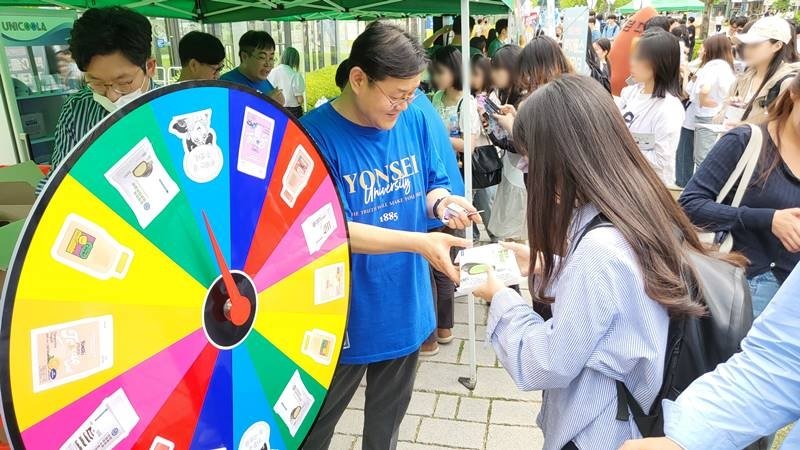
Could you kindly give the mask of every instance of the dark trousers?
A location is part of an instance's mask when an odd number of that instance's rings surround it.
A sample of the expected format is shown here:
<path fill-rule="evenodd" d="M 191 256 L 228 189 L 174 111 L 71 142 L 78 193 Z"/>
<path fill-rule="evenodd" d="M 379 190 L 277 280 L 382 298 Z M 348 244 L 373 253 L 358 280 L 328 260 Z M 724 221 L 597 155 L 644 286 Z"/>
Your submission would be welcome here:
<path fill-rule="evenodd" d="M 579 450 L 577 446 L 572 442 L 570 442 L 561 449 L 563 450 Z"/>
<path fill-rule="evenodd" d="M 693 175 L 695 163 L 694 160 L 694 131 L 685 128 L 681 128 L 680 137 L 676 154 L 676 184 L 680 187 L 685 187 Z"/>
<path fill-rule="evenodd" d="M 364 413 L 363 441 L 362 450 L 394 450 L 397 445 L 399 428 L 408 407 L 412 394 L 418 358 L 418 351 L 410 355 L 391 360 L 363 365 L 354 365 L 338 364 L 324 404 L 302 448 L 306 450 L 323 450 L 329 448 L 336 426 L 355 393 L 365 373 L 367 378 L 366 397 Z"/>
<path fill-rule="evenodd" d="M 445 274 L 436 270 L 431 267 L 432 288 L 433 300 L 437 318 L 437 328 L 444 329 L 451 329 L 454 325 L 454 305 L 455 283 Z M 446 226 L 444 227 L 431 230 L 429 232 L 440 232 L 453 235 L 459 237 L 463 237 L 465 233 L 461 230 L 453 230 Z M 451 259 L 454 260 L 459 250 L 460 249 L 451 249 Z M 434 331 L 434 337 L 437 331 Z"/>
<path fill-rule="evenodd" d="M 300 106 L 296 107 L 286 107 L 287 110 L 293 115 L 297 118 L 299 118 L 304 115 L 303 114 L 303 108 Z"/>

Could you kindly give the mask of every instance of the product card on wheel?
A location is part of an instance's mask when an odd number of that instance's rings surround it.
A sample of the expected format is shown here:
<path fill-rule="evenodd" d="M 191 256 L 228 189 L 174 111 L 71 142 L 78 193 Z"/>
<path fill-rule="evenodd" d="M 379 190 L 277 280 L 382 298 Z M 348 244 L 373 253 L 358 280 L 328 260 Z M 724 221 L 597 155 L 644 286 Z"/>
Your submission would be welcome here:
<path fill-rule="evenodd" d="M 495 277 L 507 286 L 518 284 L 521 278 L 521 274 L 514 253 L 498 244 L 490 244 L 483 246 L 465 249 L 459 252 L 456 261 L 460 266 L 460 285 L 457 291 L 456 295 L 465 295 L 470 293 L 477 287 L 486 282 L 489 268 L 493 269 Z"/>

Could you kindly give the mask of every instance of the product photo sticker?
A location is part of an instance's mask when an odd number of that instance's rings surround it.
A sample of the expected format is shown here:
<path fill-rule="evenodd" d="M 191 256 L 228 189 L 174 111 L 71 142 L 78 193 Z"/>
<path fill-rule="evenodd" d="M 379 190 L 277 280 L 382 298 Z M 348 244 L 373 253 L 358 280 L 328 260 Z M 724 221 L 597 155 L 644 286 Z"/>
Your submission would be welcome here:
<path fill-rule="evenodd" d="M 60 448 L 60 450 L 110 450 L 126 438 L 135 427 L 140 419 L 123 389 L 121 388 L 102 401 L 100 405 L 82 424 Z"/>
<path fill-rule="evenodd" d="M 337 228 L 337 224 L 332 204 L 328 203 L 321 208 L 306 219 L 302 224 L 302 228 L 304 235 L 310 254 L 313 254 L 321 249 L 325 242 L 333 233 Z"/>
<path fill-rule="evenodd" d="M 120 244 L 104 229 L 98 225 L 76 214 L 70 214 L 66 218 L 57 238 L 51 250 L 51 256 L 57 261 L 74 269 L 101 280 L 107 280 L 113 277 L 120 279 L 125 277 L 133 259 L 134 254 L 132 250 Z"/>
<path fill-rule="evenodd" d="M 175 450 L 175 444 L 167 439 L 160 436 L 156 436 L 153 441 L 150 447 L 150 450 Z"/>
<path fill-rule="evenodd" d="M 198 183 L 205 183 L 213 180 L 218 176 L 223 166 L 223 154 L 217 143 L 216 133 L 211 126 L 211 119 L 212 111 L 211 108 L 173 117 L 169 125 L 169 132 L 182 140 L 184 151 L 183 169 L 187 177 L 191 180 Z"/>
<path fill-rule="evenodd" d="M 297 198 L 306 186 L 314 169 L 314 161 L 302 145 L 298 145 L 295 149 L 287 169 L 282 178 L 282 190 L 280 196 L 289 207 L 294 207 Z"/>
<path fill-rule="evenodd" d="M 156 156 L 151 143 L 147 138 L 143 138 L 137 145 L 104 174 L 108 181 L 120 194 L 135 214 L 141 227 L 145 228 L 166 208 L 169 203 L 179 192 L 178 186 L 170 176 Z"/>
<path fill-rule="evenodd" d="M 237 165 L 237 171 L 265 180 L 270 157 L 272 141 L 275 124 L 275 120 L 249 107 L 245 107 Z"/>
<path fill-rule="evenodd" d="M 315 292 L 314 302 L 316 306 L 343 298 L 345 294 L 345 266 L 343 262 L 316 269 L 314 274 Z"/>
<path fill-rule="evenodd" d="M 263 421 L 259 421 L 252 424 L 243 434 L 239 443 L 238 450 L 270 450 L 269 440 L 270 438 L 270 428 L 269 424 Z"/>
<path fill-rule="evenodd" d="M 325 365 L 330 365 L 334 352 L 336 340 L 336 336 L 331 333 L 317 329 L 313 329 L 305 333 L 301 351 L 318 363 Z"/>
<path fill-rule="evenodd" d="M 113 320 L 111 315 L 107 315 L 68 322 L 31 330 L 33 390 L 39 392 L 81 379 L 112 367 L 114 350 Z"/>
<path fill-rule="evenodd" d="M 286 425 L 290 432 L 291 436 L 294 437 L 306 416 L 307 416 L 314 402 L 314 398 L 303 384 L 299 372 L 295 371 L 289 382 L 274 407 L 274 411 L 279 415 Z"/>

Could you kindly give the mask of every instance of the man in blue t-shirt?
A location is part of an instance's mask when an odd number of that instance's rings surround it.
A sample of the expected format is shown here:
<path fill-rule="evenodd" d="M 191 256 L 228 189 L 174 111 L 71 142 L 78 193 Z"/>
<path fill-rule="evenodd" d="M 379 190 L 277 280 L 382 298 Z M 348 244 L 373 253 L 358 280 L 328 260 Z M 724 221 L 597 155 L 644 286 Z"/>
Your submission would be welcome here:
<path fill-rule="evenodd" d="M 449 227 L 463 229 L 481 218 L 462 196 L 451 195 L 449 178 L 438 149 L 439 139 L 419 108 L 411 103 L 428 62 L 424 50 L 413 38 L 395 26 L 374 22 L 354 41 L 349 60 L 349 75 L 341 96 L 305 115 L 300 121 L 316 142 L 327 162 L 341 194 L 350 235 L 352 275 L 350 312 L 344 348 L 324 405 L 302 448 L 317 450 L 328 448 L 337 423 L 366 373 L 367 385 L 364 418 L 363 449 L 395 449 L 399 427 L 410 401 L 420 346 L 435 328 L 428 263 L 457 281 L 458 273 L 450 258 L 450 247 L 467 245 L 466 240 L 442 233 L 427 233 L 429 217 L 445 218 Z M 445 214 L 451 205 L 463 208 L 468 212 Z"/>
<path fill-rule="evenodd" d="M 239 41 L 239 49 L 240 65 L 232 70 L 220 76 L 220 80 L 241 84 L 253 88 L 270 97 L 283 106 L 284 98 L 281 91 L 272 85 L 267 78 L 274 65 L 275 59 L 275 43 L 273 39 L 267 32 L 251 30 L 243 34 Z"/>

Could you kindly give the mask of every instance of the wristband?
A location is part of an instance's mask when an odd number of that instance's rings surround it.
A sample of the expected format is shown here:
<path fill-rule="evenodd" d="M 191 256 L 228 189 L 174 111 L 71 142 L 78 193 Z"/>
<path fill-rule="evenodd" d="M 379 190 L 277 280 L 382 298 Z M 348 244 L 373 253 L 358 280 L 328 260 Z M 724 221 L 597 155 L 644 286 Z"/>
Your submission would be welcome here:
<path fill-rule="evenodd" d="M 433 211 L 434 218 L 441 220 L 441 218 L 438 212 L 438 209 L 442 201 L 443 201 L 449 197 L 450 196 L 444 196 L 446 197 L 441 197 L 434 202 L 432 213 Z"/>

